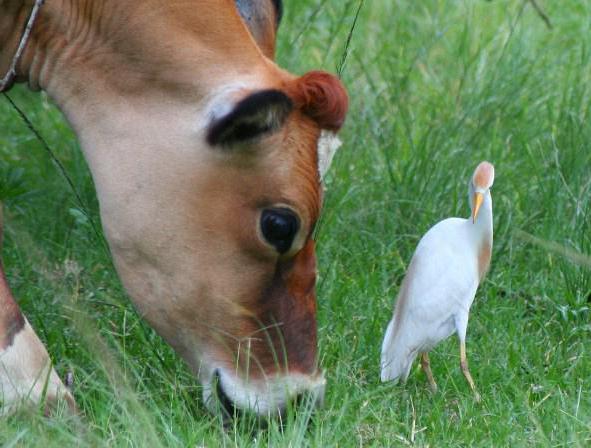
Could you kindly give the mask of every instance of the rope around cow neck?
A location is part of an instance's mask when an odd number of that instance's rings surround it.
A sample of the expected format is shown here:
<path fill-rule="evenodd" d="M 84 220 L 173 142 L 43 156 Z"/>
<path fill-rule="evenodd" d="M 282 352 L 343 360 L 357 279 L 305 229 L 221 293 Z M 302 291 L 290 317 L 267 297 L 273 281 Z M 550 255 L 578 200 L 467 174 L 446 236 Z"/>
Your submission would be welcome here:
<path fill-rule="evenodd" d="M 0 92 L 4 92 L 10 88 L 16 75 L 16 67 L 25 48 L 39 11 L 45 0 L 35 0 L 35 2 L 18 46 L 8 71 L 0 82 Z"/>
<path fill-rule="evenodd" d="M 57 166 L 58 170 L 71 189 L 75 197 L 81 212 L 82 212 L 87 219 L 97 237 L 102 243 L 103 248 L 107 254 L 108 252 L 105 240 L 94 221 L 90 215 L 86 206 L 81 196 L 78 192 L 71 178 L 68 174 L 64 166 L 52 150 L 47 142 L 37 130 L 24 112 L 24 111 L 19 108 L 13 100 L 6 92 L 2 92 L 2 94 L 7 100 L 18 114 L 26 126 L 35 136 L 56 166 Z"/>

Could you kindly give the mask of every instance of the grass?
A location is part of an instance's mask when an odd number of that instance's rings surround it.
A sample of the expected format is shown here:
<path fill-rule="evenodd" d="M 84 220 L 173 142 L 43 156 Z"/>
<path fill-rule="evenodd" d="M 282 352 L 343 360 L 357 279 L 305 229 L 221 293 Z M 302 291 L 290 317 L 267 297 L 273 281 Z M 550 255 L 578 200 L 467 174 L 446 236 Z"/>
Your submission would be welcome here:
<path fill-rule="evenodd" d="M 71 130 L 45 97 L 17 87 L 10 94 L 39 128 L 66 168 L 90 214 L 88 218 L 46 153 L 4 99 L 0 99 L 0 193 L 6 205 L 7 234 L 4 255 L 10 282 L 22 308 L 47 345 L 59 372 L 74 371 L 76 399 L 87 415 L 81 422 L 62 416 L 47 420 L 34 411 L 17 415 L 0 422 L 0 439 L 6 446 L 73 445 L 108 446 L 405 446 L 587 446 L 591 440 L 591 271 L 588 264 L 591 251 L 591 8 L 585 0 L 542 2 L 552 22 L 551 31 L 522 0 L 367 1 L 361 9 L 342 74 L 351 96 L 351 112 L 342 136 L 344 144 L 327 179 L 327 196 L 318 238 L 320 355 L 329 381 L 325 406 L 309 427 L 307 412 L 293 412 L 284 433 L 273 423 L 267 431 L 253 432 L 247 421 L 225 431 L 219 419 L 208 414 L 200 400 L 200 388 L 175 354 L 140 320 L 126 298 L 108 256 L 90 223 L 99 219 L 92 181 Z M 432 397 L 423 375 L 415 368 L 405 386 L 379 384 L 379 347 L 404 270 L 421 235 L 440 218 L 468 215 L 467 180 L 477 163 L 484 159 L 494 162 L 497 174 L 494 187 L 495 239 L 492 268 L 472 307 L 467 344 L 471 370 L 484 402 L 475 404 L 460 371 L 457 341 L 451 338 L 431 353 L 432 367 L 441 392 Z M 316 67 L 337 71 L 359 1 L 308 0 L 286 3 L 286 16 L 279 34 L 278 58 L 281 65 L 299 73 Z"/>

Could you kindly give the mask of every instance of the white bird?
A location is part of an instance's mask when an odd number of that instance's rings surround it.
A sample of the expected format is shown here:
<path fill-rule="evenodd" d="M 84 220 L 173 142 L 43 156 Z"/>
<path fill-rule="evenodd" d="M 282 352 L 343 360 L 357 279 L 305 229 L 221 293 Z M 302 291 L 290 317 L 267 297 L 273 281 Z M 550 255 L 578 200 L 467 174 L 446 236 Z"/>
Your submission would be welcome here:
<path fill-rule="evenodd" d="M 460 367 L 474 394 L 476 401 L 480 398 L 468 368 L 466 356 L 465 341 L 470 308 L 473 302 L 477 288 L 487 272 L 490 263 L 493 238 L 492 201 L 490 191 L 494 178 L 494 166 L 485 160 L 477 166 L 469 183 L 469 197 L 471 209 L 471 219 L 449 218 L 437 223 L 422 237 L 412 258 L 398 295 L 393 317 L 387 328 L 381 351 L 381 381 L 397 380 L 406 381 L 413 362 L 417 355 L 421 353 L 421 365 L 433 391 L 438 390 L 430 368 L 428 352 L 441 341 L 457 332 L 460 343 Z"/>

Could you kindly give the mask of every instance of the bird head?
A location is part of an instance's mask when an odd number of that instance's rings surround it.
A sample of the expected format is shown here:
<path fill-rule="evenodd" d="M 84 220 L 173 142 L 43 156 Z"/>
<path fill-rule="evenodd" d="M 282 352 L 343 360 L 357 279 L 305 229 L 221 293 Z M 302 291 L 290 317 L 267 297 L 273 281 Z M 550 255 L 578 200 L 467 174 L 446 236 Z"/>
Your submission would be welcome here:
<path fill-rule="evenodd" d="M 484 199 L 485 195 L 493 185 L 494 179 L 494 166 L 490 163 L 486 161 L 482 161 L 476 168 L 470 182 L 469 189 L 470 202 L 473 222 L 475 222 Z"/>

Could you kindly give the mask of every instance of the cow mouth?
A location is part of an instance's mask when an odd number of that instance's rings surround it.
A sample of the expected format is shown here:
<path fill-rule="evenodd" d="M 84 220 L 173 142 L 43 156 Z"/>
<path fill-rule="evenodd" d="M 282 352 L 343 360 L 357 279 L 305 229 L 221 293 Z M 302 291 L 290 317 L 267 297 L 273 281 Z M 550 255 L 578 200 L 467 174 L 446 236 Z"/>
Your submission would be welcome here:
<path fill-rule="evenodd" d="M 252 406 L 245 408 L 235 402 L 230 395 L 225 389 L 222 380 L 222 373 L 218 368 L 213 372 L 212 387 L 217 403 L 217 407 L 221 413 L 225 424 L 234 420 L 241 420 L 247 417 L 256 419 L 258 428 L 265 428 L 270 419 L 278 419 L 282 427 L 288 416 L 288 409 L 298 409 L 312 415 L 315 409 L 321 406 L 323 401 L 324 381 L 323 377 L 316 388 L 310 390 L 300 391 L 292 396 L 288 396 L 286 400 L 269 407 L 265 406 Z"/>

